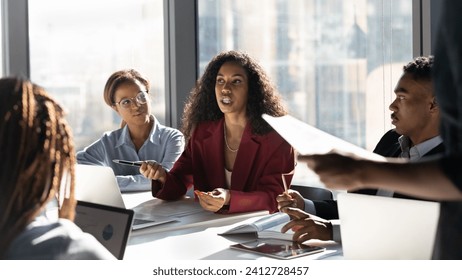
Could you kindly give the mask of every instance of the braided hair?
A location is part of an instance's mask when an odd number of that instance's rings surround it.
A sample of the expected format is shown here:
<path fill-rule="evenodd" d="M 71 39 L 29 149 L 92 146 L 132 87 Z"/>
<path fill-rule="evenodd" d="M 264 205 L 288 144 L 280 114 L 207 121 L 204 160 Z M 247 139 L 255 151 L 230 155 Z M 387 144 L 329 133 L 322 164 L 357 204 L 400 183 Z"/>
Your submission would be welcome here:
<path fill-rule="evenodd" d="M 0 174 L 0 258 L 4 257 L 9 245 L 44 208 L 51 199 L 57 198 L 59 207 L 59 217 L 74 220 L 76 201 L 74 195 L 74 176 L 75 154 L 70 126 L 64 118 L 63 110 L 44 89 L 28 81 L 17 78 L 1 78 L 0 83 L 0 152 L 2 159 Z"/>

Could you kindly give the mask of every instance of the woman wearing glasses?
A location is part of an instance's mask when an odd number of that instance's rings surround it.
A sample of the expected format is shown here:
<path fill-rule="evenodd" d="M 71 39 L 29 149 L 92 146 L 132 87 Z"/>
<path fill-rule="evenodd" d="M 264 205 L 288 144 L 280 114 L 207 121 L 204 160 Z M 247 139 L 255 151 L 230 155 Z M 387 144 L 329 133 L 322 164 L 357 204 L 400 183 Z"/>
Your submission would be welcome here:
<path fill-rule="evenodd" d="M 154 180 L 152 192 L 155 197 L 166 200 L 178 199 L 186 193 L 188 189 L 194 187 L 201 206 L 208 211 L 232 213 L 262 210 L 277 211 L 276 197 L 284 191 L 283 175 L 288 173 L 286 184 L 290 184 L 295 164 L 294 149 L 262 119 L 261 115 L 265 113 L 274 116 L 283 116 L 286 111 L 275 88 L 271 84 L 261 66 L 245 53 L 231 51 L 219 54 L 208 64 L 203 75 L 193 90 L 184 112 L 183 121 L 183 132 L 188 140 L 185 150 L 170 172 L 156 163 L 143 163 L 140 169 L 143 175 Z"/>
<path fill-rule="evenodd" d="M 115 159 L 131 161 L 156 161 L 166 169 L 170 169 L 183 151 L 184 147 L 184 136 L 179 130 L 161 125 L 151 111 L 151 105 L 149 92 L 150 82 L 134 69 L 116 71 L 107 80 L 104 90 L 104 100 L 122 119 L 121 128 L 106 133 L 98 140 L 83 150 L 77 153 L 77 159 L 80 164 L 102 165 L 111 167 L 114 171 L 120 188 L 122 192 L 151 190 L 151 181 L 140 174 L 139 167 L 123 165 L 113 162 Z"/>

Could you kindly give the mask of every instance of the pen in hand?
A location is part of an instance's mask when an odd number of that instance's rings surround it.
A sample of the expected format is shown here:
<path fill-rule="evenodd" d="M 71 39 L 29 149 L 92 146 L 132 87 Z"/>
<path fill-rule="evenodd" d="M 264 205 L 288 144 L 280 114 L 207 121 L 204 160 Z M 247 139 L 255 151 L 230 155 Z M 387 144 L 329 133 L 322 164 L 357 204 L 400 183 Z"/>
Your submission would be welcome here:
<path fill-rule="evenodd" d="M 128 161 L 124 160 L 114 159 L 113 162 L 120 164 L 132 166 L 136 166 L 140 167 L 142 165 L 143 161 Z"/>
<path fill-rule="evenodd" d="M 283 201 L 284 206 L 278 205 L 279 210 L 282 210 L 282 208 L 291 207 L 302 209 L 299 205 L 304 205 L 304 203 L 302 204 L 297 200 L 301 199 L 303 200 L 303 198 L 296 192 L 289 192 L 290 186 L 287 182 L 286 176 L 293 175 L 290 173 L 286 173 L 281 175 L 281 177 L 284 188 L 284 192 L 281 195 L 281 201 L 278 201 L 278 204 L 282 202 Z"/>
<path fill-rule="evenodd" d="M 281 177 L 282 175 L 282 180 L 284 188 L 284 193 L 289 194 L 288 192 L 289 186 L 288 188 L 285 176 L 289 174 L 282 174 Z"/>

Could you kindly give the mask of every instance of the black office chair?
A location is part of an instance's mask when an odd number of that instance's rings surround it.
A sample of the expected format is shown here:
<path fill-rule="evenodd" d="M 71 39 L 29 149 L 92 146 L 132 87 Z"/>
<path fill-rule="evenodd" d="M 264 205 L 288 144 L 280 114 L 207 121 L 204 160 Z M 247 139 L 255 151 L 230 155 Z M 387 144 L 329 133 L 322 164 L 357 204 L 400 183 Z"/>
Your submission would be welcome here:
<path fill-rule="evenodd" d="M 291 185 L 290 188 L 291 189 L 298 191 L 304 198 L 312 200 L 332 200 L 333 198 L 333 194 L 331 190 L 325 188 L 319 187 L 306 186 L 298 185 Z"/>

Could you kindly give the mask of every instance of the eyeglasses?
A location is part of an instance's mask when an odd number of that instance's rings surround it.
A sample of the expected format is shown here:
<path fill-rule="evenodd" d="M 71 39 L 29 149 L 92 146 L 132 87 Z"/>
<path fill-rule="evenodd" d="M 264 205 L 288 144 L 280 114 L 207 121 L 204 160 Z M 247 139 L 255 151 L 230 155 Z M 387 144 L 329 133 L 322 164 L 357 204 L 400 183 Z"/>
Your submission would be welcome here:
<path fill-rule="evenodd" d="M 127 109 L 131 108 L 133 104 L 136 104 L 137 106 L 146 104 L 147 102 L 148 97 L 148 93 L 144 91 L 140 91 L 135 97 L 131 98 L 124 98 L 119 101 L 120 102 L 115 102 L 114 105 L 120 105 L 122 108 Z"/>

